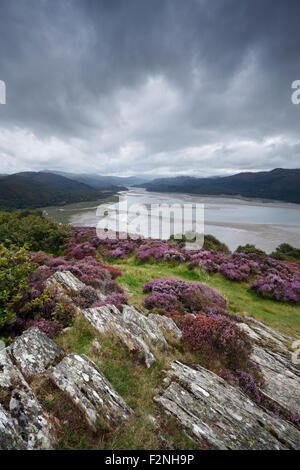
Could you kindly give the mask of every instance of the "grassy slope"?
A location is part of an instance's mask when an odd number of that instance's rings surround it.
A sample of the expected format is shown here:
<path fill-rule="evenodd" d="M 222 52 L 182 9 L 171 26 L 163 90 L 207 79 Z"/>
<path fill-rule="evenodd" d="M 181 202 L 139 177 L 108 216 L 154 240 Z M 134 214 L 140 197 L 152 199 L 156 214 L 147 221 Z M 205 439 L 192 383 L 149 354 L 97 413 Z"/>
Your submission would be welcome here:
<path fill-rule="evenodd" d="M 259 298 L 256 293 L 250 290 L 248 284 L 229 281 L 219 274 L 211 276 L 204 272 L 199 270 L 189 271 L 186 265 L 171 265 L 166 263 L 138 264 L 133 257 L 127 260 L 115 261 L 113 265 L 122 271 L 123 277 L 118 281 L 127 292 L 134 295 L 129 295 L 129 300 L 133 305 L 140 306 L 143 298 L 142 290 L 145 283 L 151 279 L 170 276 L 190 281 L 204 282 L 217 290 L 227 299 L 230 311 L 241 314 L 245 314 L 257 319 L 282 332 L 295 336 L 300 336 L 300 306 L 281 303 L 275 301 Z"/>
<path fill-rule="evenodd" d="M 101 337 L 82 317 L 77 317 L 74 326 L 57 339 L 58 344 L 67 353 L 87 354 L 98 366 L 115 388 L 134 411 L 133 416 L 116 430 L 103 429 L 103 424 L 98 434 L 94 435 L 85 428 L 77 412 L 72 412 L 72 406 L 66 402 L 62 408 L 62 398 L 46 387 L 39 395 L 44 405 L 62 421 L 66 420 L 68 424 L 64 425 L 59 434 L 59 449 L 159 449 L 164 448 L 155 427 L 149 418 L 149 414 L 157 419 L 161 433 L 174 449 L 196 449 L 195 445 L 181 430 L 175 420 L 165 414 L 159 405 L 153 401 L 153 397 L 163 388 L 164 370 L 168 369 L 169 363 L 176 358 L 184 363 L 201 362 L 200 360 L 183 349 L 179 342 L 170 338 L 171 349 L 154 353 L 158 361 L 149 369 L 129 352 L 124 346 L 111 337 Z M 165 263 L 147 264 L 139 264 L 133 258 L 109 262 L 122 271 L 123 275 L 118 281 L 126 291 L 132 304 L 139 307 L 144 297 L 142 290 L 145 282 L 157 277 L 171 276 L 187 280 L 205 282 L 217 290 L 227 298 L 230 310 L 252 316 L 282 331 L 294 335 L 300 335 L 300 307 L 288 305 L 262 299 L 251 292 L 246 284 L 229 282 L 220 275 L 211 276 L 199 271 L 189 271 L 185 265 L 173 266 Z M 96 350 L 92 343 L 96 337 L 101 345 L 101 351 Z"/>

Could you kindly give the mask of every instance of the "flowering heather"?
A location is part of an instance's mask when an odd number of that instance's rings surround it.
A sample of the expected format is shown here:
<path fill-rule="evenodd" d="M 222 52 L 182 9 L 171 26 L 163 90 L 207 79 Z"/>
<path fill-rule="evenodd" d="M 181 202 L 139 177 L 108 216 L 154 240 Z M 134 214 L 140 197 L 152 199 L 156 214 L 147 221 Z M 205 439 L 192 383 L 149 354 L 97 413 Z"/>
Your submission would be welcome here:
<path fill-rule="evenodd" d="M 97 292 L 94 288 L 90 286 L 86 286 L 74 294 L 76 295 L 72 295 L 72 298 L 75 304 L 80 307 L 85 309 L 91 307 L 92 305 L 100 300 L 99 296 Z"/>
<path fill-rule="evenodd" d="M 125 294 L 115 293 L 111 293 L 113 294 L 108 295 L 105 300 L 106 304 L 111 304 L 115 306 L 120 310 L 122 310 L 122 305 L 124 304 L 128 304 L 128 300 Z"/>
<path fill-rule="evenodd" d="M 235 371 L 249 366 L 252 349 L 252 344 L 250 339 L 246 333 L 240 328 L 237 323 L 222 315 L 211 315 L 210 317 L 200 314 L 195 315 L 185 315 L 178 326 L 181 328 L 183 342 L 195 353 L 205 357 L 208 362 L 218 360 L 230 370 Z"/>
<path fill-rule="evenodd" d="M 85 242 L 80 244 L 77 244 L 73 242 L 70 242 L 68 246 L 68 247 L 63 254 L 66 258 L 67 259 L 76 259 L 81 260 L 89 256 L 95 256 L 96 252 L 96 250 L 89 242 Z"/>
<path fill-rule="evenodd" d="M 145 284 L 143 291 L 145 293 L 151 293 L 151 295 L 145 298 L 144 303 L 145 306 L 150 305 L 154 308 L 165 308 L 168 312 L 167 308 L 163 307 L 163 301 L 162 296 L 172 296 L 165 299 L 169 299 L 165 303 L 166 306 L 170 305 L 175 310 L 191 312 L 198 312 L 208 306 L 212 306 L 226 308 L 226 300 L 216 291 L 205 284 L 201 284 L 196 282 L 189 282 L 172 278 L 162 278 L 160 279 L 155 279 Z M 173 300 L 173 305 L 170 304 Z"/>
<path fill-rule="evenodd" d="M 264 278 L 259 279 L 253 282 L 252 287 L 259 295 L 265 298 L 273 299 L 278 301 L 285 302 L 300 302 L 300 281 L 293 276 L 289 275 L 282 277 L 276 274 L 270 274 Z"/>
<path fill-rule="evenodd" d="M 40 329 L 42 331 L 50 338 L 54 338 L 58 336 L 62 332 L 63 326 L 62 324 L 55 321 L 48 320 L 42 319 L 34 319 L 26 322 L 25 327 L 26 330 L 32 327 L 36 327 Z"/>
<path fill-rule="evenodd" d="M 145 308 L 150 309 L 148 310 L 155 309 L 161 309 L 167 312 L 173 311 L 171 310 L 176 309 L 179 311 L 184 312 L 182 305 L 177 299 L 177 297 L 171 294 L 155 292 L 152 293 L 145 298 L 144 303 Z"/>
<path fill-rule="evenodd" d="M 107 271 L 108 271 L 111 276 L 111 277 L 114 281 L 117 277 L 121 277 L 122 276 L 122 272 L 116 268 L 112 267 L 113 266 L 106 265 L 102 264 L 104 265 L 101 265 L 101 268 L 106 270 Z"/>

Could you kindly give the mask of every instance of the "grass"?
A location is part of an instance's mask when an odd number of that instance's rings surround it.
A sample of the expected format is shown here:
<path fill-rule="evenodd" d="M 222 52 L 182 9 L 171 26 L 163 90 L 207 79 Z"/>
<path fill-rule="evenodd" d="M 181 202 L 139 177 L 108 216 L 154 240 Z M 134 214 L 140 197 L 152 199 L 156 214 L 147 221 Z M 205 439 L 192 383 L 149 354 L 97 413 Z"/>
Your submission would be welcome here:
<path fill-rule="evenodd" d="M 182 279 L 188 281 L 193 281 L 204 282 L 221 293 L 227 300 L 230 311 L 255 318 L 276 329 L 293 337 L 300 336 L 300 306 L 263 299 L 250 289 L 248 284 L 230 281 L 225 278 L 220 274 L 210 275 L 203 271 L 197 269 L 189 271 L 186 264 L 173 265 L 165 262 L 157 263 L 149 263 L 141 264 L 136 261 L 135 257 L 131 257 L 125 260 L 114 261 L 113 266 L 121 270 L 123 275 L 118 281 L 128 295 L 130 303 L 137 307 L 141 306 L 143 299 L 145 296 L 142 292 L 144 284 L 153 278 L 170 277 Z"/>

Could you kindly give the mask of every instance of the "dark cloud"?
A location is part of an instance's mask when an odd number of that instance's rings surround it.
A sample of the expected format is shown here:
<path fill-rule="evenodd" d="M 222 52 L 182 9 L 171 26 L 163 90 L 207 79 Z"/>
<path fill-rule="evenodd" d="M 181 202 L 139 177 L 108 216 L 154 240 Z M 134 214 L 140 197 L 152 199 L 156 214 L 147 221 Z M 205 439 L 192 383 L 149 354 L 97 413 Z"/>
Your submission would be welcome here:
<path fill-rule="evenodd" d="M 2 0 L 0 4 L 0 78 L 7 84 L 7 105 L 0 105 L 0 173 L 29 169 L 37 170 L 43 168 L 125 174 L 152 173 L 221 174 L 251 169 L 256 170 L 278 167 L 299 167 L 300 138 L 299 133 L 300 107 L 291 104 L 291 83 L 300 77 L 300 35 L 299 24 L 300 4 L 298 0 L 190 0 L 83 0 Z"/>

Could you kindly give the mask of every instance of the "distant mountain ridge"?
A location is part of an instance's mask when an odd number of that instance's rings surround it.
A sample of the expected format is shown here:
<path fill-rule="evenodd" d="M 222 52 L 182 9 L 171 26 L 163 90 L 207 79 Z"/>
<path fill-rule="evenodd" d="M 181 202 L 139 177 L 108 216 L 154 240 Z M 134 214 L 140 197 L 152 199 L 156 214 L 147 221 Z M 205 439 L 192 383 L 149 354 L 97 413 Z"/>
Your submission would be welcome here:
<path fill-rule="evenodd" d="M 87 184 L 92 187 L 96 189 L 109 189 L 113 186 L 132 186 L 147 183 L 150 179 L 146 177 L 133 176 L 129 177 L 107 176 L 102 175 L 92 174 L 85 173 L 79 174 L 57 171 L 44 170 L 45 173 L 57 174 L 68 178 L 74 180 Z"/>
<path fill-rule="evenodd" d="M 110 194 L 114 194 L 118 190 L 127 188 L 112 186 L 105 192 L 97 190 L 83 183 L 55 174 L 40 172 L 24 172 L 4 177 L 0 179 L 0 209 L 11 209 L 34 208 L 80 202 L 85 202 L 100 199 Z"/>
<path fill-rule="evenodd" d="M 138 186 L 148 189 L 146 191 L 163 192 L 174 192 L 196 194 L 202 195 L 235 196 L 275 200 L 300 204 L 300 169 L 286 169 L 278 168 L 271 171 L 257 172 L 248 172 L 240 173 L 230 176 L 221 177 L 199 178 L 185 176 L 181 176 L 173 178 L 162 178 Z"/>

